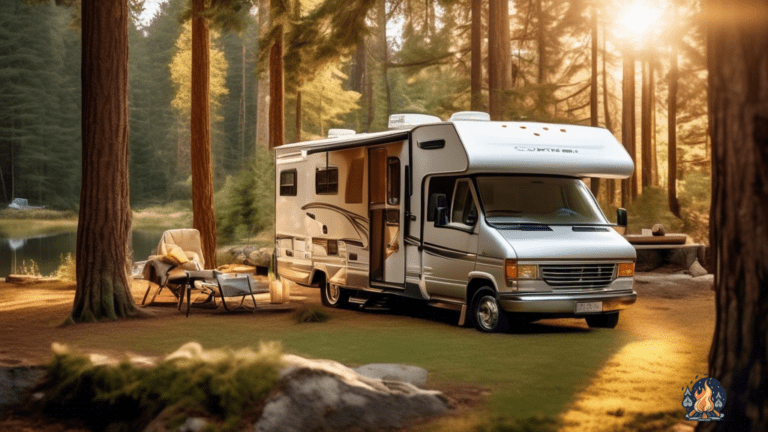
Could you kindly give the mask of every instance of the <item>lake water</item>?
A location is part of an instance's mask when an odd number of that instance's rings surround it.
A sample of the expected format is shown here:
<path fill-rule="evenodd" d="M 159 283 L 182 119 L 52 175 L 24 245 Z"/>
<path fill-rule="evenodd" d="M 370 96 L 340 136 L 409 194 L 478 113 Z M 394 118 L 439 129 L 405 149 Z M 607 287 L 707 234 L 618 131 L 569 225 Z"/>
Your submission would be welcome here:
<path fill-rule="evenodd" d="M 28 265 L 30 260 L 34 260 L 42 275 L 48 275 L 54 272 L 60 264 L 62 255 L 70 253 L 74 256 L 76 251 L 76 231 L 70 231 L 54 234 L 15 239 L 0 237 L 0 277 L 5 277 L 20 269 L 24 260 Z M 145 230 L 134 230 L 132 234 L 134 257 L 134 261 L 145 260 L 157 246 L 163 231 Z"/>

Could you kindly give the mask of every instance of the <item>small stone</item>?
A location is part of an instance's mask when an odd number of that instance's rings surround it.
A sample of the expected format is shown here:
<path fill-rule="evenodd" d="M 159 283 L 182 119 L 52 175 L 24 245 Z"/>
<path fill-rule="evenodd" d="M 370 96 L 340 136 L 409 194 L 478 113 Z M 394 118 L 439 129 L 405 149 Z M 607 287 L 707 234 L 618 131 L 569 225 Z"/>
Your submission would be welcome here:
<path fill-rule="evenodd" d="M 368 364 L 354 369 L 358 374 L 371 378 L 376 378 L 384 380 L 407 382 L 420 387 L 425 385 L 427 380 L 427 371 L 421 367 L 395 364 Z"/>
<path fill-rule="evenodd" d="M 689 267 L 688 272 L 692 275 L 690 276 L 696 277 L 703 276 L 708 274 L 707 270 L 702 266 L 701 265 L 697 260 Z"/>
<path fill-rule="evenodd" d="M 190 417 L 179 427 L 178 432 L 200 432 L 204 430 L 208 423 L 205 419 L 197 417 Z"/>
<path fill-rule="evenodd" d="M 666 230 L 664 226 L 661 224 L 654 224 L 651 231 L 653 236 L 663 236 L 666 234 Z"/>

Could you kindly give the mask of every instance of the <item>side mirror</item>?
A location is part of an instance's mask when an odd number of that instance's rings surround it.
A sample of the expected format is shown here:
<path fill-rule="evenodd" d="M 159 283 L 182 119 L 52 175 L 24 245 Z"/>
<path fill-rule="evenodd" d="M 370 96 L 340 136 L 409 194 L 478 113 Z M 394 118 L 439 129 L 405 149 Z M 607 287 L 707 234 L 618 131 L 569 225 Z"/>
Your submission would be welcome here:
<path fill-rule="evenodd" d="M 474 226 L 476 224 L 478 217 L 477 210 L 474 205 L 473 205 L 471 210 L 468 213 L 466 217 L 465 224 L 470 226 Z"/>
<path fill-rule="evenodd" d="M 448 224 L 448 215 L 447 208 L 445 207 L 437 207 L 435 212 L 436 214 L 434 226 L 436 227 L 440 227 L 444 226 Z"/>
<path fill-rule="evenodd" d="M 430 199 L 428 204 L 427 221 L 437 221 L 437 208 L 442 207 L 447 208 L 447 199 L 445 194 L 441 193 L 435 193 L 430 196 Z"/>
<path fill-rule="evenodd" d="M 622 235 L 626 234 L 627 227 L 628 223 L 628 215 L 626 209 L 622 208 L 617 208 L 617 227 L 615 228 L 618 233 Z"/>
<path fill-rule="evenodd" d="M 625 227 L 626 228 L 628 224 L 628 215 L 626 209 L 622 208 L 618 208 L 617 211 L 617 225 L 621 227 Z"/>

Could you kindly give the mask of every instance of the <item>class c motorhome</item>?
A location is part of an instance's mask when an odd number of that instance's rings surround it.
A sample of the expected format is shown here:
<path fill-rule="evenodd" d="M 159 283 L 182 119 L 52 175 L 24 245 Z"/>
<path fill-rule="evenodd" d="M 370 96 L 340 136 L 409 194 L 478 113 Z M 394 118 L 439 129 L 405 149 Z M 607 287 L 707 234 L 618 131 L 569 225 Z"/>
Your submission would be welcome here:
<path fill-rule="evenodd" d="M 278 276 L 305 286 L 320 287 L 323 304 L 332 308 L 394 295 L 422 300 L 433 306 L 460 310 L 460 324 L 473 323 L 479 331 L 501 331 L 513 320 L 533 320 L 550 317 L 585 318 L 590 327 L 616 327 L 620 311 L 636 301 L 633 285 L 635 250 L 619 233 L 626 225 L 626 212 L 619 208 L 617 225 L 610 224 L 582 179 L 588 177 L 619 179 L 630 177 L 634 167 L 630 156 L 609 132 L 603 128 L 543 123 L 490 121 L 485 113 L 466 112 L 454 114 L 447 123 L 431 116 L 412 114 L 392 115 L 388 132 L 360 134 L 343 130 L 331 130 L 328 139 L 281 146 L 275 149 L 276 201 L 276 255 Z"/>

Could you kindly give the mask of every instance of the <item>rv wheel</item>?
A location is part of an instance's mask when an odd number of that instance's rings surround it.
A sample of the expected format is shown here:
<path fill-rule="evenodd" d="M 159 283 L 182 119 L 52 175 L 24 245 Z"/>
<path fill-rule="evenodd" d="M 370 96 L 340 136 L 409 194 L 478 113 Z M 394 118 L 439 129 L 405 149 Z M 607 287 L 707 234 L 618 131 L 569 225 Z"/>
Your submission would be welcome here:
<path fill-rule="evenodd" d="M 509 325 L 508 319 L 505 313 L 501 308 L 492 289 L 488 288 L 483 288 L 476 293 L 473 299 L 472 306 L 472 318 L 477 330 L 490 333 L 507 331 Z"/>
<path fill-rule="evenodd" d="M 349 292 L 334 284 L 326 283 L 321 292 L 321 299 L 324 306 L 338 308 L 346 305 L 349 297 Z"/>
<path fill-rule="evenodd" d="M 610 328 L 612 329 L 616 327 L 619 319 L 619 313 L 613 313 L 598 315 L 594 315 L 585 317 L 587 323 L 590 328 Z"/>

